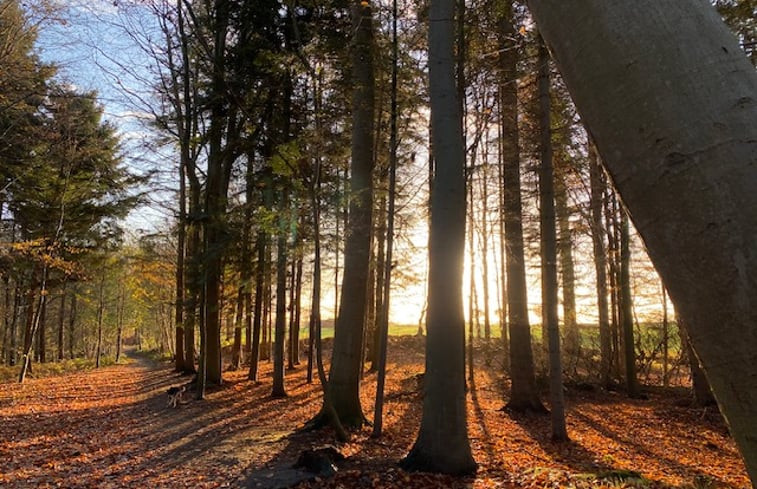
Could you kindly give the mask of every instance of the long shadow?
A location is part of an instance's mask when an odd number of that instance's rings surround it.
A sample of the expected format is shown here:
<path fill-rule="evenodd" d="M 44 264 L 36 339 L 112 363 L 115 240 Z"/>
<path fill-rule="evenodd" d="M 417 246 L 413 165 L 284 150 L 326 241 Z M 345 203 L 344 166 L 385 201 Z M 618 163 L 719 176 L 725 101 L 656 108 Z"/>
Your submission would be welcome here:
<path fill-rule="evenodd" d="M 582 473 L 597 473 L 617 471 L 623 469 L 612 465 L 599 458 L 599 454 L 588 449 L 580 443 L 575 441 L 564 443 L 552 443 L 549 423 L 541 416 L 518 414 L 512 413 L 511 418 L 523 428 L 555 462 L 568 466 L 571 470 Z M 647 458 L 655 460 L 666 465 L 668 469 L 665 473 L 674 473 L 680 476 L 686 476 L 690 481 L 699 478 L 717 481 L 725 487 L 733 487 L 715 474 L 706 473 L 694 466 L 684 464 L 676 460 L 649 449 L 629 436 L 623 436 L 601 424 L 594 419 L 578 411 L 574 410 L 569 413 L 571 418 L 581 421 L 603 436 L 628 447 Z"/>

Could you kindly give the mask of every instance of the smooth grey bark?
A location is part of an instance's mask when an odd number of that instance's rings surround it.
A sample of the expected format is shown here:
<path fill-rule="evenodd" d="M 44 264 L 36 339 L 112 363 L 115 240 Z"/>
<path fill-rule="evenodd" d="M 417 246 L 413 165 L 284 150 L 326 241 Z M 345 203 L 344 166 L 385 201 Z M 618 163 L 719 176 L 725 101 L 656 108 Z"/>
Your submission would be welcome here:
<path fill-rule="evenodd" d="M 475 472 L 477 466 L 472 456 L 468 438 L 465 393 L 464 322 L 462 292 L 462 277 L 465 246 L 465 159 L 460 106 L 457 97 L 454 69 L 455 61 L 453 50 L 455 36 L 454 15 L 454 0 L 432 0 L 429 15 L 429 72 L 432 119 L 432 134 L 435 162 L 429 242 L 429 270 L 426 361 L 422 420 L 418 437 L 408 456 L 401 463 L 403 468 L 453 474 L 466 474 Z"/>
<path fill-rule="evenodd" d="M 654 1 L 590 0 L 581 1 L 533 0 L 528 3 L 541 30 L 551 48 L 580 113 L 590 129 L 615 184 L 688 330 L 690 339 L 743 456 L 752 482 L 757 484 L 757 425 L 754 421 L 757 392 L 757 254 L 757 193 L 753 190 L 757 175 L 757 73 L 713 7 L 705 0 Z"/>
<path fill-rule="evenodd" d="M 700 362 L 692 348 L 688 335 L 685 323 L 678 316 L 677 320 L 679 335 L 683 352 L 690 369 L 692 388 L 692 393 L 694 404 L 698 406 L 707 406 L 715 404 L 715 398 L 714 398 L 709 384 L 701 366 Z"/>
<path fill-rule="evenodd" d="M 344 253 L 344 264 L 339 311 L 335 327 L 334 346 L 328 386 L 330 398 L 341 422 L 347 427 L 356 427 L 362 425 L 364 420 L 359 394 L 359 386 L 362 363 L 361 358 L 367 297 L 367 282 L 370 254 L 373 201 L 372 183 L 373 153 L 374 91 L 372 8 L 369 3 L 353 0 L 351 12 L 354 35 L 352 50 L 353 61 L 352 128 L 351 165 L 349 210 Z"/>

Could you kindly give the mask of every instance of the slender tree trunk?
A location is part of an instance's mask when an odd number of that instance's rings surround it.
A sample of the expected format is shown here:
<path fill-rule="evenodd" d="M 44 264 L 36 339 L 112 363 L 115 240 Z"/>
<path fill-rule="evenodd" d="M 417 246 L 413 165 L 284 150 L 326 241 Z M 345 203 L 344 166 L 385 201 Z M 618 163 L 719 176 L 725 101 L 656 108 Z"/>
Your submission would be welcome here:
<path fill-rule="evenodd" d="M 476 274 L 475 269 L 476 264 L 474 248 L 474 227 L 475 219 L 473 210 L 474 200 L 472 180 L 472 172 L 466 167 L 466 188 L 468 193 L 467 204 L 467 214 L 468 218 L 467 229 L 468 255 L 470 271 L 469 278 L 468 311 L 468 346 L 466 359 L 468 368 L 468 385 L 471 390 L 475 390 L 475 340 L 476 308 L 475 304 L 476 298 L 476 282 L 475 278 Z M 480 329 L 477 336 L 480 338 Z"/>
<path fill-rule="evenodd" d="M 184 315 L 185 301 L 184 286 L 186 227 L 186 188 L 185 165 L 183 161 L 179 163 L 179 207 L 177 228 L 177 260 L 175 276 L 175 348 L 176 352 L 175 357 L 175 370 L 180 372 L 185 370 L 184 335 Z"/>
<path fill-rule="evenodd" d="M 293 326 L 291 334 L 292 338 L 291 343 L 291 356 L 294 366 L 300 365 L 300 339 L 301 317 L 301 301 L 303 281 L 303 258 L 301 255 L 297 258 L 295 270 L 295 285 L 294 302 L 292 305 Z"/>
<path fill-rule="evenodd" d="M 75 339 L 75 327 L 77 316 L 77 291 L 78 287 L 74 286 L 71 295 L 70 309 L 69 316 L 68 328 L 69 352 L 69 357 L 72 361 L 75 357 L 74 351 Z"/>
<path fill-rule="evenodd" d="M 287 244 L 289 226 L 288 189 L 283 189 L 279 198 L 278 212 L 279 226 L 277 240 L 277 266 L 275 334 L 273 354 L 273 384 L 271 396 L 275 398 L 286 396 L 284 381 L 286 318 L 287 304 L 286 297 L 288 253 Z"/>
<path fill-rule="evenodd" d="M 8 339 L 6 346 L 5 359 L 8 366 L 15 366 L 17 351 L 16 338 L 17 334 L 16 330 L 18 307 L 18 300 L 19 296 L 17 292 L 17 287 L 13 286 L 16 289 L 11 306 L 11 290 L 10 279 L 7 275 L 3 277 L 4 291 L 4 311 L 3 320 Z"/>
<path fill-rule="evenodd" d="M 397 102 L 398 68 L 398 49 L 397 26 L 398 15 L 397 0 L 392 0 L 392 58 L 390 104 L 389 180 L 388 191 L 388 207 L 386 231 L 386 253 L 383 268 L 378 270 L 378 275 L 384 275 L 381 302 L 381 307 L 378 313 L 377 335 L 378 339 L 375 355 L 377 359 L 377 388 L 374 409 L 374 423 L 372 437 L 380 437 L 383 429 L 383 412 L 388 340 L 389 320 L 391 289 L 391 276 L 393 256 L 394 226 L 396 181 L 398 130 L 397 126 L 398 112 Z"/>
<path fill-rule="evenodd" d="M 510 346 L 511 396 L 507 406 L 517 411 L 529 411 L 544 412 L 545 410 L 538 397 L 536 386 L 530 326 L 529 322 L 523 236 L 518 122 L 517 73 L 518 51 L 513 45 L 500 53 L 501 74 L 504 175 L 506 252 L 507 272 L 507 294 Z M 503 37 L 515 38 L 517 34 L 513 24 L 512 3 L 506 0 L 504 6 L 506 12 L 500 19 Z"/>
<path fill-rule="evenodd" d="M 669 387 L 669 323 L 667 301 L 667 293 L 664 284 L 661 284 L 661 294 L 663 315 L 662 320 L 662 347 L 663 351 L 662 353 L 663 359 L 662 357 L 663 368 L 662 377 L 663 387 Z"/>
<path fill-rule="evenodd" d="M 560 339 L 558 324 L 558 293 L 556 219 L 555 215 L 553 157 L 551 134 L 550 74 L 549 55 L 541 37 L 539 37 L 538 78 L 540 147 L 541 162 L 539 176 L 540 220 L 542 303 L 542 319 L 546 327 L 549 358 L 549 373 L 551 416 L 551 436 L 553 441 L 563 442 L 568 440 L 565 421 Z"/>
<path fill-rule="evenodd" d="M 636 360 L 633 328 L 632 299 L 630 277 L 630 242 L 628 214 L 621 208 L 620 267 L 620 276 L 619 280 L 620 292 L 620 313 L 623 336 L 623 346 L 627 392 L 630 397 L 639 397 L 640 391 L 638 380 L 636 374 Z"/>
<path fill-rule="evenodd" d="M 252 343 L 248 378 L 253 381 L 258 381 L 258 371 L 260 352 L 261 333 L 263 317 L 263 304 L 265 295 L 264 290 L 264 279 L 266 255 L 266 238 L 265 233 L 262 229 L 258 231 L 255 247 L 257 255 L 257 261 L 255 271 L 255 290 L 252 332 Z"/>
<path fill-rule="evenodd" d="M 608 244 L 608 255 L 611 315 L 611 335 L 612 355 L 611 360 L 613 374 L 615 378 L 620 378 L 620 337 L 619 333 L 620 325 L 619 272 L 619 239 L 617 215 L 617 209 L 615 203 L 615 198 L 613 190 L 608 186 L 604 197 L 605 203 L 605 215 Z"/>
<path fill-rule="evenodd" d="M 119 288 L 119 301 L 117 311 L 117 325 L 116 348 L 116 353 L 115 360 L 118 364 L 122 352 L 124 315 L 125 311 L 126 293 L 125 287 L 121 284 Z M 178 357 L 178 353 L 174 356 Z"/>
<path fill-rule="evenodd" d="M 558 248 L 562 281 L 563 316 L 565 340 L 565 351 L 570 356 L 569 363 L 575 364 L 580 354 L 580 338 L 577 320 L 575 288 L 575 275 L 573 253 L 573 241 L 570 220 L 570 211 L 568 203 L 567 187 L 565 179 L 566 168 L 564 168 L 555 174 L 555 200 L 556 214 L 559 230 Z"/>
<path fill-rule="evenodd" d="M 64 279 L 61 292 L 61 301 L 58 318 L 57 351 L 57 355 L 56 357 L 58 362 L 62 361 L 64 357 L 64 336 L 65 314 L 66 291 L 67 285 L 67 280 Z"/>
<path fill-rule="evenodd" d="M 236 312 L 234 318 L 234 326 L 232 352 L 231 368 L 235 370 L 239 369 L 240 365 L 242 349 L 242 333 L 244 317 L 244 284 L 240 283 L 238 290 L 236 304 Z"/>
<path fill-rule="evenodd" d="M 481 220 L 480 222 L 481 228 L 480 234 L 481 238 L 482 270 L 482 287 L 484 310 L 485 363 L 488 367 L 491 363 L 491 329 L 489 300 L 490 296 L 489 289 L 489 251 L 488 242 L 490 238 L 488 222 L 488 174 L 489 170 L 487 161 L 484 161 L 482 168 Z"/>
<path fill-rule="evenodd" d="M 31 359 L 30 355 L 33 343 L 35 320 L 35 314 L 34 301 L 36 293 L 36 286 L 30 283 L 29 290 L 26 294 L 26 319 L 24 333 L 24 342 L 21 360 L 21 368 L 19 376 L 19 384 L 24 382 L 27 371 L 30 369 Z"/>
<path fill-rule="evenodd" d="M 375 306 L 378 316 L 383 307 L 384 288 L 387 286 L 384 282 L 385 276 L 383 272 L 386 262 L 385 248 L 387 239 L 387 223 L 388 219 L 387 208 L 387 197 L 382 192 L 378 208 L 378 221 L 376 227 L 376 260 L 375 287 L 374 291 L 375 299 Z M 378 317 L 374 333 L 369 340 L 370 344 L 370 349 L 369 356 L 371 360 L 371 364 L 370 371 L 377 371 L 379 362 L 377 354 L 379 350 L 380 337 Z"/>
<path fill-rule="evenodd" d="M 424 381 L 423 413 L 418 437 L 409 454 L 402 462 L 403 468 L 454 474 L 469 474 L 475 472 L 477 465 L 472 456 L 468 439 L 465 394 L 465 348 L 463 303 L 462 298 L 462 270 L 465 247 L 466 194 L 465 187 L 465 155 L 460 105 L 457 96 L 454 72 L 455 4 L 453 0 L 432 0 L 429 15 L 429 72 L 432 118 L 432 133 L 436 164 L 431 206 L 429 286 L 428 297 L 426 367 Z"/>
<path fill-rule="evenodd" d="M 47 326 L 46 328 L 47 318 L 47 300 L 40 301 L 40 307 L 38 311 L 39 319 L 39 323 L 37 329 L 37 347 L 36 351 L 37 361 L 40 363 L 46 363 L 46 346 L 47 342 L 46 337 Z"/>
<path fill-rule="evenodd" d="M 98 295 L 97 318 L 97 339 L 95 355 L 95 367 L 99 368 L 101 364 L 102 342 L 105 301 L 104 297 L 105 281 L 105 274 L 103 273 L 99 286 Z"/>
<path fill-rule="evenodd" d="M 602 204 L 605 186 L 602 177 L 602 171 L 599 165 L 594 144 L 589 142 L 589 159 L 591 202 L 591 234 L 593 247 L 596 281 L 598 322 L 600 342 L 600 381 L 605 388 L 609 387 L 612 381 L 612 348 L 607 295 L 607 259 L 605 243 L 605 229 L 602 218 Z"/>

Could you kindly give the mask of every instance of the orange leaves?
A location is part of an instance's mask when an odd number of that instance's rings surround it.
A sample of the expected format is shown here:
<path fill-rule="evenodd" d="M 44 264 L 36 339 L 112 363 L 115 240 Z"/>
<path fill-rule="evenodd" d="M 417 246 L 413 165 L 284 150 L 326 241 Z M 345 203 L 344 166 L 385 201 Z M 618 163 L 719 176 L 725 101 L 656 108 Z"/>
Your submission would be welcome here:
<path fill-rule="evenodd" d="M 194 401 L 190 394 L 178 409 L 166 409 L 165 389 L 189 382 L 166 366 L 157 368 L 140 359 L 132 363 L 60 377 L 30 380 L 28 385 L 0 384 L 0 480 L 1 487 L 144 487 L 167 488 L 272 487 L 285 473 L 298 475 L 291 485 L 311 476 L 291 469 L 301 450 L 334 442 L 333 430 L 292 434 L 320 410 L 322 398 L 319 384 L 305 384 L 305 365 L 286 373 L 288 399 L 270 399 L 271 363 L 261 362 L 260 384 L 246 381 L 246 369 L 225 373 L 226 385 L 209 391 L 205 401 Z M 391 338 L 383 437 L 373 440 L 369 426 L 353 433 L 350 443 L 338 447 L 348 457 L 335 477 L 298 483 L 299 489 L 455 488 L 494 489 L 572 487 L 576 489 L 691 486 L 697 481 L 707 481 L 710 487 L 749 487 L 749 483 L 741 461 L 722 421 L 711 412 L 704 417 L 699 409 L 677 407 L 672 394 L 653 393 L 650 400 L 640 401 L 602 392 L 567 391 L 568 427 L 572 442 L 558 445 L 549 442 L 549 418 L 540 416 L 518 415 L 500 411 L 507 396 L 500 389 L 507 381 L 497 371 L 478 369 L 475 390 L 468 393 L 468 424 L 474 455 L 480 467 L 476 477 L 461 479 L 448 476 L 403 472 L 396 464 L 412 445 L 420 423 L 422 393 L 417 374 L 422 372 L 422 338 Z M 364 379 L 361 400 L 370 419 L 376 375 L 368 372 Z"/>

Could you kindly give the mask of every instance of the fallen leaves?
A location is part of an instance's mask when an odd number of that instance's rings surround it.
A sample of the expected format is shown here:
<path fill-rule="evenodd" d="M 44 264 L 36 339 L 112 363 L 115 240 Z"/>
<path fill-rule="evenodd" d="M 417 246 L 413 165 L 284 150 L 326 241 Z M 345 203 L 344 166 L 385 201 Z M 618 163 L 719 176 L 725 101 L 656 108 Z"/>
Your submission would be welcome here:
<path fill-rule="evenodd" d="M 423 364 L 423 341 L 416 338 L 391 339 L 383 437 L 373 440 L 369 426 L 352 434 L 351 441 L 338 447 L 348 457 L 334 478 L 314 480 L 291 469 L 301 450 L 335 441 L 329 428 L 315 433 L 292 433 L 320 410 L 321 396 L 319 384 L 306 385 L 304 366 L 286 373 L 288 398 L 270 399 L 270 363 L 261 363 L 261 384 L 247 381 L 245 371 L 225 373 L 226 386 L 209 391 L 206 401 L 192 401 L 191 392 L 177 409 L 166 408 L 165 390 L 170 386 L 184 384 L 190 379 L 143 361 L 57 377 L 30 380 L 27 385 L 0 384 L 0 486 L 11 488 L 42 487 L 102 488 L 131 487 L 165 488 L 272 487 L 285 483 L 301 488 L 445 488 L 644 487 L 750 487 L 742 461 L 719 416 L 693 408 L 676 406 L 677 395 L 671 391 L 652 392 L 648 401 L 633 400 L 604 392 L 569 391 L 567 395 L 569 443 L 555 445 L 549 441 L 549 422 L 547 417 L 511 414 L 500 410 L 506 397 L 504 376 L 482 367 L 477 374 L 475 390 L 469 393 L 468 416 L 471 444 L 480 468 L 476 477 L 464 478 L 404 472 L 396 464 L 414 442 L 421 416 L 421 387 L 417 379 Z M 366 374 L 362 394 L 368 416 L 375 390 L 375 374 Z"/>

